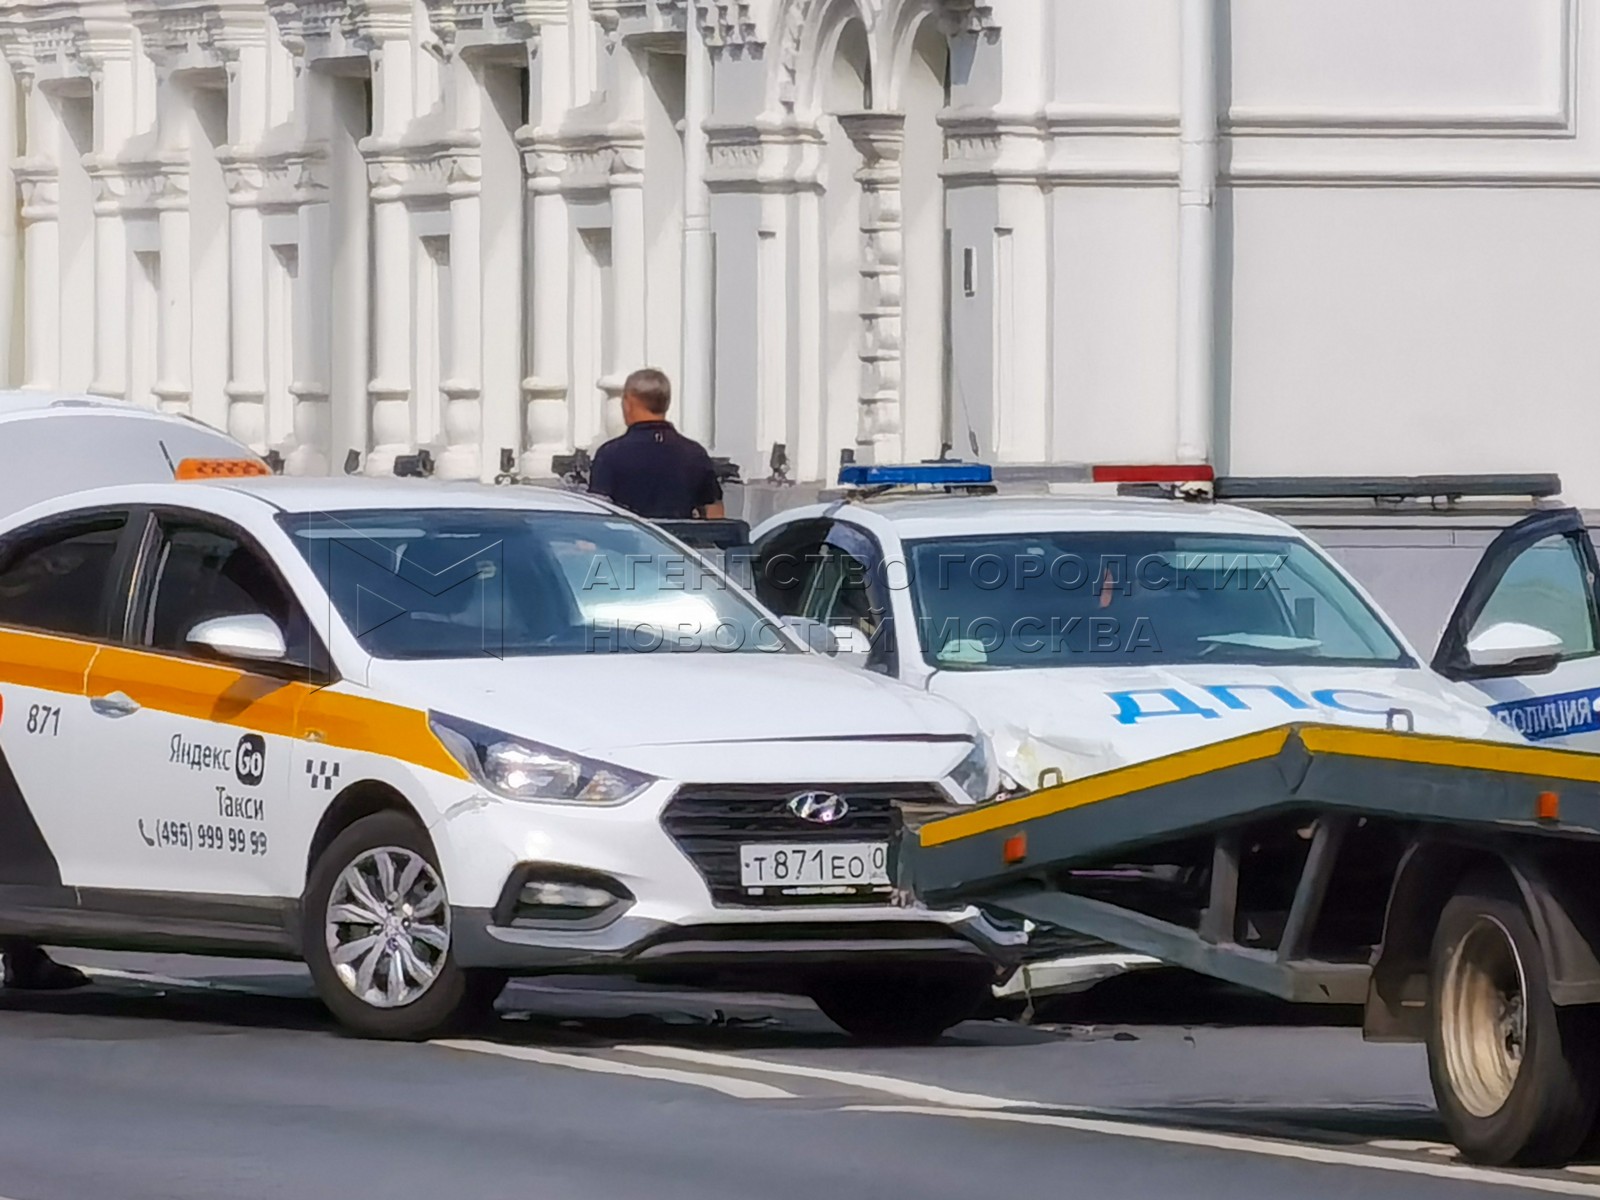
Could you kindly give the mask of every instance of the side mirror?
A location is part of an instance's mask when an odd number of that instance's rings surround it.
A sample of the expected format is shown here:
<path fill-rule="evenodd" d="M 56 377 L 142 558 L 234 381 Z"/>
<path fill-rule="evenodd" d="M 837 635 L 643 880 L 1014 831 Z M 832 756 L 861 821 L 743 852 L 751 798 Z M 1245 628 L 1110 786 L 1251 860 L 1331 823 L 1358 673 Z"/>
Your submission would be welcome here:
<path fill-rule="evenodd" d="M 815 653 L 833 657 L 838 654 L 840 648 L 832 631 L 822 623 L 809 618 L 794 616 L 784 616 L 780 618 L 780 625 L 793 635 Z"/>
<path fill-rule="evenodd" d="M 836 641 L 837 647 L 834 657 L 845 665 L 866 667 L 870 658 L 872 647 L 871 638 L 862 630 L 850 625 L 829 626 L 828 631 Z"/>
<path fill-rule="evenodd" d="M 1558 636 L 1544 629 L 1518 622 L 1499 622 L 1474 635 L 1466 644 L 1467 659 L 1475 670 L 1500 675 L 1544 674 L 1554 670 L 1561 660 L 1562 642 Z"/>
<path fill-rule="evenodd" d="M 199 623 L 189 631 L 186 640 L 189 645 L 206 648 L 222 658 L 267 662 L 283 660 L 288 652 L 283 632 L 271 618 L 256 613 L 215 618 Z"/>

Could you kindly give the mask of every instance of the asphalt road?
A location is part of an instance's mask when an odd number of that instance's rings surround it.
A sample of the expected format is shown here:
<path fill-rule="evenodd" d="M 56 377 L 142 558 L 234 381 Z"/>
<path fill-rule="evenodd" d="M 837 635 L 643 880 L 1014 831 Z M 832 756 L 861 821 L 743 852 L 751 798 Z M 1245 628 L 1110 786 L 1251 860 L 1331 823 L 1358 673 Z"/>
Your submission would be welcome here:
<path fill-rule="evenodd" d="M 1287 1023 L 1280 1010 L 1198 994 L 1185 984 L 1131 979 L 1032 1028 L 999 1021 L 967 1023 L 934 1048 L 891 1050 L 853 1047 L 803 1001 L 627 990 L 627 984 L 514 985 L 497 1026 L 475 1041 L 410 1045 L 361 1042 L 336 1033 L 293 968 L 184 959 L 77 955 L 100 970 L 94 989 L 50 996 L 0 995 L 0 1200 L 151 1200 L 453 1196 L 526 1200 L 837 1200 L 907 1196 L 930 1200 L 1015 1196 L 1468 1198 L 1552 1194 L 1600 1196 L 1600 1166 L 1541 1173 L 1488 1172 L 1461 1164 L 1439 1142 L 1420 1054 L 1410 1047 L 1369 1046 L 1349 1027 Z M 1181 1025 L 1171 1018 L 1201 1012 L 1213 1024 Z"/>

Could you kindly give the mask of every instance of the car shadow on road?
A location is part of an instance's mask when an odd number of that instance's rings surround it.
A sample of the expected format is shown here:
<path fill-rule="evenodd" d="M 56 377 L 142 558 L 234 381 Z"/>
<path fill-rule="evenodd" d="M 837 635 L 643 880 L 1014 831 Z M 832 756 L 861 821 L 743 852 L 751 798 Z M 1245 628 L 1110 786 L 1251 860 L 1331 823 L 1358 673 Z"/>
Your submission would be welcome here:
<path fill-rule="evenodd" d="M 237 1029 L 278 1029 L 294 1031 L 331 1031 L 336 1027 L 326 1009 L 315 998 L 173 987 L 132 986 L 97 983 L 89 987 L 70 991 L 40 992 L 0 990 L 0 1013 L 69 1017 L 98 1017 L 119 1022 L 115 1037 L 139 1036 L 140 1023 L 147 1024 L 151 1037 L 163 1035 L 159 1022 L 222 1026 Z M 86 1023 L 77 1029 L 68 1021 L 52 1030 L 52 1036 L 80 1037 L 102 1041 L 108 1036 L 104 1026 Z"/>

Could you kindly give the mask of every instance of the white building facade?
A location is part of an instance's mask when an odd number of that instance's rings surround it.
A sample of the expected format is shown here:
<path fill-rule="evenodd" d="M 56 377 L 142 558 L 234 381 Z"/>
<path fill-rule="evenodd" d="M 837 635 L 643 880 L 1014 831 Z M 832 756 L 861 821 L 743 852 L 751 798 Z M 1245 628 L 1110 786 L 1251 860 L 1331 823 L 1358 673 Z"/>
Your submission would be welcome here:
<path fill-rule="evenodd" d="M 13 386 L 94 391 L 189 413 L 281 457 L 290 473 L 392 472 L 397 458 L 427 450 L 440 477 L 549 476 L 552 458 L 618 432 L 620 381 L 637 365 L 662 366 L 678 383 L 677 422 L 761 480 L 778 444 L 798 482 L 830 479 L 844 449 L 879 462 L 976 451 L 1001 463 L 1210 462 L 1235 475 L 1559 470 L 1577 500 L 1600 500 L 1600 0 L 11 0 L 0 5 L 0 164 L 2 378 Z"/>

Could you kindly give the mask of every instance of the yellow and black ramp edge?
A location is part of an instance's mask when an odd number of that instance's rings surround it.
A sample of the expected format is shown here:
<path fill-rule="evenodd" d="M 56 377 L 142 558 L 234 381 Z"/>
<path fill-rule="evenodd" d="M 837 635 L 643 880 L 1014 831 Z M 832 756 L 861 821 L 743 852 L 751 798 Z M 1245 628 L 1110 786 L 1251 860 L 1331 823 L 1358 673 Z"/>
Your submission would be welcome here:
<path fill-rule="evenodd" d="M 1411 733 L 1315 725 L 1295 725 L 1271 729 L 1088 777 L 1016 798 L 931 819 L 907 812 L 894 852 L 898 886 L 929 905 L 975 900 L 1058 869 L 1106 864 L 1118 855 L 1287 811 L 1332 812 L 1567 837 L 1600 837 L 1600 755 Z"/>

